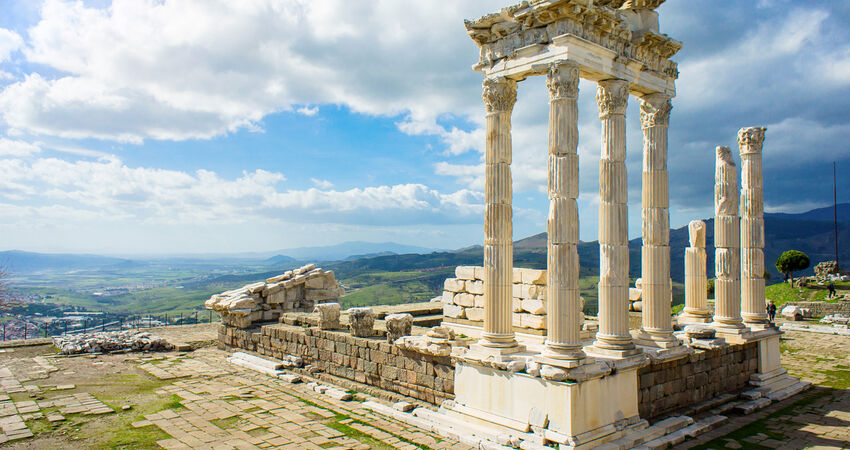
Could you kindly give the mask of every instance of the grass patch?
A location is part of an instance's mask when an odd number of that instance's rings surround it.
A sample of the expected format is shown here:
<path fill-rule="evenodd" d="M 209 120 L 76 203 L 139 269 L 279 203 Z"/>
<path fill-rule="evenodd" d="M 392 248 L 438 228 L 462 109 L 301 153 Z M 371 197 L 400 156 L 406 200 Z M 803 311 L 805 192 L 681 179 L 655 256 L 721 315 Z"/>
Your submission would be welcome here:
<path fill-rule="evenodd" d="M 338 422 L 344 419 L 339 419 L 326 423 L 326 426 L 342 433 L 349 437 L 369 446 L 374 449 L 392 449 L 395 448 L 380 441 L 368 435 L 345 424 Z"/>
<path fill-rule="evenodd" d="M 258 437 L 268 433 L 268 429 L 263 427 L 258 427 L 245 432 L 249 435 L 253 437 Z"/>
<path fill-rule="evenodd" d="M 123 448 L 134 448 L 153 449 L 160 448 L 156 441 L 170 438 L 171 437 L 156 426 L 149 426 L 138 428 L 132 427 L 132 422 L 144 420 L 145 415 L 150 414 L 168 409 L 173 409 L 184 408 L 179 402 L 179 396 L 172 395 L 146 405 L 137 406 L 134 410 L 135 414 L 122 421 L 121 425 L 113 429 L 111 435 L 108 440 L 97 447 L 114 449 Z"/>
<path fill-rule="evenodd" d="M 815 370 L 816 373 L 827 375 L 828 379 L 821 383 L 820 384 L 837 389 L 850 389 L 850 371 L 845 369 L 843 370 Z"/>
<path fill-rule="evenodd" d="M 167 397 L 165 402 L 163 404 L 161 410 L 169 409 L 173 410 L 180 409 L 185 409 L 185 407 L 180 403 L 181 401 L 180 397 L 175 394 L 170 395 L 172 396 Z"/>

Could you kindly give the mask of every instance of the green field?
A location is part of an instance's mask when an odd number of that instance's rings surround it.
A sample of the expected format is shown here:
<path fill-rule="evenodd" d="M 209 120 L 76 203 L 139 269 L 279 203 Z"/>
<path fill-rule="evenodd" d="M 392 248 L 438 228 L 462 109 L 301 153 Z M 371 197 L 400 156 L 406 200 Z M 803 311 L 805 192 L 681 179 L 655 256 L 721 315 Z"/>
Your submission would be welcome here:
<path fill-rule="evenodd" d="M 824 288 L 817 289 L 809 288 L 796 288 L 787 283 L 778 283 L 766 287 L 765 295 L 767 299 L 773 300 L 778 309 L 784 304 L 790 302 L 798 302 L 802 301 L 807 302 L 817 301 L 832 302 L 837 302 L 837 299 L 827 299 L 828 291 Z M 835 282 L 836 287 L 841 286 L 850 286 L 850 282 Z M 848 291 L 838 291 L 839 295 Z"/>

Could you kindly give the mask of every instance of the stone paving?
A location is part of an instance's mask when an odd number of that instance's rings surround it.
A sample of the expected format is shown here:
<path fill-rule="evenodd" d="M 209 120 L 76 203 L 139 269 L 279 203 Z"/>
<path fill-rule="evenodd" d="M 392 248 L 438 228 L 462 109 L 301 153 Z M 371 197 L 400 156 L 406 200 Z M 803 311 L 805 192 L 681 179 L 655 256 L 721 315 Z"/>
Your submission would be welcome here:
<path fill-rule="evenodd" d="M 160 360 L 148 362 L 156 370 L 148 370 L 166 379 L 174 379 L 194 371 L 193 376 L 177 381 L 157 391 L 163 396 L 176 395 L 185 409 L 163 411 L 145 416 L 145 420 L 134 423 L 134 427 L 157 426 L 172 438 L 157 442 L 164 448 L 398 448 L 409 449 L 432 448 L 468 448 L 363 409 L 357 401 L 340 401 L 318 393 L 304 384 L 292 384 L 229 364 L 224 359 L 226 353 L 211 348 L 197 351 L 190 357 L 183 355 L 168 355 Z"/>

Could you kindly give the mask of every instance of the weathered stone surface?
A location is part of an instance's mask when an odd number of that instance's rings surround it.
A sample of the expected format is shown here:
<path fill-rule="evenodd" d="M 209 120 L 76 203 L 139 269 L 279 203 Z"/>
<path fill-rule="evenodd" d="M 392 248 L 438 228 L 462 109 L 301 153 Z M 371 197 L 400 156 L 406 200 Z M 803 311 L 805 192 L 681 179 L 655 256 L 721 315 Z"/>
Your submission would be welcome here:
<path fill-rule="evenodd" d="M 315 306 L 314 311 L 319 313 L 319 328 L 323 330 L 335 330 L 340 328 L 340 303 L 323 303 Z"/>
<path fill-rule="evenodd" d="M 402 314 L 392 314 L 385 317 L 385 322 L 387 333 L 387 341 L 391 343 L 403 336 L 407 336 L 411 334 L 413 316 L 407 312 Z"/>
<path fill-rule="evenodd" d="M 116 351 L 168 351 L 173 349 L 173 345 L 162 338 L 149 333 L 136 330 L 121 331 L 57 336 L 53 338 L 54 345 L 59 348 L 61 353 L 66 354 L 93 353 L 104 353 Z"/>
<path fill-rule="evenodd" d="M 349 315 L 349 328 L 352 335 L 358 337 L 372 337 L 374 334 L 374 316 L 372 308 L 366 307 L 362 307 L 358 308 L 351 308 L 347 311 Z"/>

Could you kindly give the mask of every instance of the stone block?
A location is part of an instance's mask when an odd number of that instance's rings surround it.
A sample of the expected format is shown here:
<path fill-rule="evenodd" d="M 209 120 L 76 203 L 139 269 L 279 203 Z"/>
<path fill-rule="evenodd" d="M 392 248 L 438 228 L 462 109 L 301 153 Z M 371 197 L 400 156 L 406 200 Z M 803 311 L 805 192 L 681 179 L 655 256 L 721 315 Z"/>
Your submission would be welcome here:
<path fill-rule="evenodd" d="M 465 284 L 464 280 L 460 280 L 455 278 L 447 278 L 444 282 L 444 291 L 456 293 L 465 291 Z"/>
<path fill-rule="evenodd" d="M 402 314 L 392 314 L 385 317 L 385 322 L 387 333 L 387 340 L 390 344 L 402 336 L 409 336 L 411 333 L 413 317 L 410 313 L 404 313 Z"/>
<path fill-rule="evenodd" d="M 471 308 L 466 308 L 465 311 L 467 319 L 474 321 L 484 321 L 484 308 L 477 308 L 473 307 Z"/>
<path fill-rule="evenodd" d="M 472 294 L 480 295 L 484 295 L 484 285 L 483 281 L 477 280 L 470 280 L 465 282 L 465 287 L 466 291 Z"/>
<path fill-rule="evenodd" d="M 350 331 L 353 336 L 360 337 L 372 337 L 374 334 L 374 316 L 372 308 L 366 307 L 359 308 L 350 308 L 348 311 L 349 315 Z"/>
<path fill-rule="evenodd" d="M 475 280 L 475 267 L 469 266 L 458 266 L 455 271 L 456 277 L 461 280 Z"/>
<path fill-rule="evenodd" d="M 448 317 L 461 319 L 466 318 L 465 308 L 461 306 L 452 304 L 443 304 L 443 313 L 445 317 Z"/>
<path fill-rule="evenodd" d="M 465 307 L 475 307 L 475 299 L 472 294 L 464 293 L 459 293 L 454 296 L 454 304 Z"/>
<path fill-rule="evenodd" d="M 546 314 L 547 305 L 546 301 L 537 299 L 523 299 L 521 302 L 521 309 L 526 312 L 532 314 L 539 315 Z"/>

